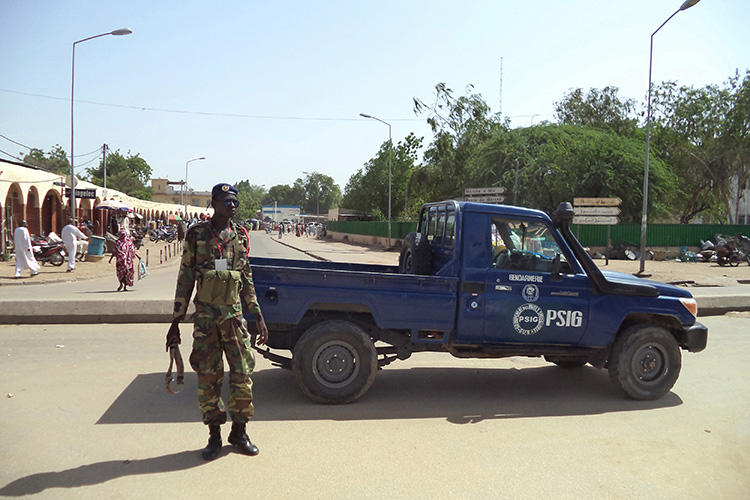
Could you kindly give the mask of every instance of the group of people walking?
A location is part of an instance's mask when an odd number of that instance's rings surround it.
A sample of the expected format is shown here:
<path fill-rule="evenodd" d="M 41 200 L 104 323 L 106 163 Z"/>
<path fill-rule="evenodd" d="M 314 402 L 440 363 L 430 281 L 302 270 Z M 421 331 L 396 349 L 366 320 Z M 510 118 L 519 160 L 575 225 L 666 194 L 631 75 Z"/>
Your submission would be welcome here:
<path fill-rule="evenodd" d="M 135 257 L 141 258 L 135 253 L 135 247 L 132 239 L 126 229 L 120 229 L 114 251 L 110 257 L 109 262 L 116 257 L 116 274 L 118 281 L 118 291 L 127 291 L 128 286 L 132 287 L 134 283 L 135 269 Z M 29 270 L 32 278 L 40 273 L 41 266 L 35 257 L 33 241 L 29 232 L 27 223 L 24 219 L 14 231 L 15 265 L 15 278 L 21 278 L 24 271 Z M 88 240 L 88 236 L 77 227 L 73 218 L 68 218 L 68 224 L 62 228 L 61 237 L 68 256 L 67 272 L 73 272 L 76 267 L 76 260 L 80 241 Z"/>

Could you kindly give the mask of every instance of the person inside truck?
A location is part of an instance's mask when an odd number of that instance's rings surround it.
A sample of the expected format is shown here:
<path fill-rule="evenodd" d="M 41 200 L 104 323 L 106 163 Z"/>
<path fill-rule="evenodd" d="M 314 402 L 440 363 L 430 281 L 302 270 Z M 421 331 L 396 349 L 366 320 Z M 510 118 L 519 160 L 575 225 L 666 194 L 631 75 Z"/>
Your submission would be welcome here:
<path fill-rule="evenodd" d="M 496 219 L 492 220 L 493 267 L 500 269 L 509 269 L 544 272 L 551 272 L 555 257 L 559 254 L 563 268 L 567 268 L 567 263 L 548 227 L 544 223 Z"/>

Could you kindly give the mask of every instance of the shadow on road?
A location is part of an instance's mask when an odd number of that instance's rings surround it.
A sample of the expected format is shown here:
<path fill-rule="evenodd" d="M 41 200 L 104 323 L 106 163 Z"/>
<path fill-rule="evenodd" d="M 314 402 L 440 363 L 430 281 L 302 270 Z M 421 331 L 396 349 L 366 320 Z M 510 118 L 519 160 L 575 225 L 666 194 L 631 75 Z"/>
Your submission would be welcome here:
<path fill-rule="evenodd" d="M 263 370 L 253 375 L 256 406 L 255 421 L 320 420 L 369 420 L 425 418 L 443 418 L 455 424 L 474 423 L 489 419 L 522 418 L 552 416 L 589 415 L 626 411 L 635 411 L 678 406 L 683 402 L 673 391 L 656 401 L 636 401 L 625 398 L 610 382 L 606 371 L 593 368 L 565 370 L 552 366 L 518 369 L 425 368 L 387 369 L 380 371 L 373 386 L 365 396 L 355 403 L 346 405 L 321 405 L 310 402 L 296 387 L 292 372 L 280 369 Z M 197 403 L 195 373 L 186 373 L 184 390 L 173 397 L 167 394 L 164 387 L 164 375 L 160 373 L 141 374 L 120 394 L 96 423 L 105 424 L 191 422 L 201 421 Z"/>
<path fill-rule="evenodd" d="M 46 472 L 34 474 L 13 481 L 0 489 L 0 496 L 23 496 L 35 494 L 51 488 L 73 488 L 98 484 L 125 476 L 140 475 L 186 470 L 206 463 L 196 450 L 187 450 L 181 452 L 140 460 L 114 460 L 95 463 L 57 472 Z"/>

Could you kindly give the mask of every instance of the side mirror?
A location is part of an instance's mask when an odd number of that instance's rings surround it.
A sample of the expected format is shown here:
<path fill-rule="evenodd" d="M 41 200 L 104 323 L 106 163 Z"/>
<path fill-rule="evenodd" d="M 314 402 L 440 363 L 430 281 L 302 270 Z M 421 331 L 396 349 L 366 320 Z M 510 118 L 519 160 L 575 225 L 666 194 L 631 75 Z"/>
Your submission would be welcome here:
<path fill-rule="evenodd" d="M 561 272 L 562 266 L 559 252 L 553 260 L 552 264 L 551 275 L 551 280 L 557 282 L 562 281 L 563 277 Z"/>

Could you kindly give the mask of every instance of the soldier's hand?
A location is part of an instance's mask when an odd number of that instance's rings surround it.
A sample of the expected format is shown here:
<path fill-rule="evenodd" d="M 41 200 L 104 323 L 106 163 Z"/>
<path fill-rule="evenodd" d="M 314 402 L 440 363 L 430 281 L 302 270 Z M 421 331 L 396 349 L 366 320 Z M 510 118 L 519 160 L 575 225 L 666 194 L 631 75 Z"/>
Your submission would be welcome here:
<path fill-rule="evenodd" d="M 181 344 L 179 325 L 179 320 L 174 320 L 171 325 L 167 333 L 166 338 L 166 351 L 169 351 L 170 347 Z"/>
<path fill-rule="evenodd" d="M 256 326 L 258 334 L 256 345 L 263 345 L 267 343 L 268 339 L 268 330 L 263 317 L 260 313 L 256 317 Z"/>

